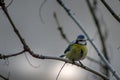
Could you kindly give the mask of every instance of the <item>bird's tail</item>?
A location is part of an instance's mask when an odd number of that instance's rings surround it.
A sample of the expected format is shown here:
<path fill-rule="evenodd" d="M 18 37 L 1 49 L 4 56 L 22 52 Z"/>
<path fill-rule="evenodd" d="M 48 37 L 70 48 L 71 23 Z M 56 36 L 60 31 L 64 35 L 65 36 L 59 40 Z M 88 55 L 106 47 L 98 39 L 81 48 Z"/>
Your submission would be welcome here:
<path fill-rule="evenodd" d="M 62 54 L 64 55 L 60 55 L 59 57 L 64 57 L 66 55 Z"/>

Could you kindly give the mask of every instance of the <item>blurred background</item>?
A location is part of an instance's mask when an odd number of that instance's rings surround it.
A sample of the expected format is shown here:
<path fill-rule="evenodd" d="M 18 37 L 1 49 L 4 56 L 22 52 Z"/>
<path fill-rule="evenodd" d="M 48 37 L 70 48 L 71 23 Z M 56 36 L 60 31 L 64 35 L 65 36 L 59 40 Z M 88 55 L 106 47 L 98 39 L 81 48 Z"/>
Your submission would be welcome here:
<path fill-rule="evenodd" d="M 20 33 L 27 43 L 32 50 L 34 52 L 37 54 L 58 57 L 62 54 L 63 54 L 65 50 L 69 43 L 62 37 L 59 30 L 58 29 L 58 25 L 56 22 L 56 18 L 52 15 L 55 13 L 62 29 L 64 33 L 67 37 L 70 42 L 76 39 L 76 37 L 80 34 L 84 34 L 67 14 L 64 10 L 56 1 L 57 0 L 13 0 L 12 4 L 8 7 L 8 11 L 12 19 Z M 0 62 L 0 75 L 2 75 L 11 80 L 55 80 L 56 77 L 60 69 L 64 63 L 64 62 L 53 60 L 49 60 L 45 59 L 45 60 L 33 58 L 32 56 L 26 53 L 21 55 L 13 57 L 6 59 L 1 59 Z M 107 54 L 107 58 L 108 56 L 110 62 L 117 72 L 120 74 L 120 61 L 119 63 L 120 57 L 120 24 L 110 13 L 106 8 L 101 2 L 100 0 L 89 0 L 93 8 L 94 8 L 94 12 L 99 22 L 99 23 L 103 37 L 102 38 L 106 47 Z M 92 16 L 87 3 L 86 0 L 63 0 L 64 4 L 71 10 L 85 30 L 101 52 L 104 52 L 97 27 Z M 22 45 L 12 28 L 12 27 L 1 8 L 0 11 L 0 53 L 5 55 L 19 52 L 23 49 Z M 100 77 L 79 67 L 72 65 L 67 63 L 60 74 L 58 80 L 102 80 Z M 110 80 L 115 80 L 115 79 L 111 73 L 107 73 L 109 72 L 107 68 L 106 68 L 94 49 L 88 41 L 88 56 L 85 60 L 81 61 L 83 64 L 92 69 L 106 75 L 110 77 Z M 118 0 L 105 0 L 107 3 L 113 10 L 117 15 L 120 15 L 120 1 Z M 10 0 L 5 0 L 5 3 L 8 4 L 12 1 Z M 30 63 L 35 66 L 35 67 L 31 66 Z M 0 80 L 4 80 L 1 77 Z"/>

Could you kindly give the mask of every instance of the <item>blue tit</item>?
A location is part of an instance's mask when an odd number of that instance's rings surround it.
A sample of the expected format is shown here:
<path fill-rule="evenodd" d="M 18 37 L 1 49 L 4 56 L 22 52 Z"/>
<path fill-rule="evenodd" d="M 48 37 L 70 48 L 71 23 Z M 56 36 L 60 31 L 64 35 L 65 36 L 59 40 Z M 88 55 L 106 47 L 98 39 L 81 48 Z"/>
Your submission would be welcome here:
<path fill-rule="evenodd" d="M 64 52 L 64 55 L 59 56 L 61 57 L 65 57 L 70 60 L 73 61 L 79 61 L 85 59 L 88 51 L 86 46 L 87 44 L 87 42 L 84 36 L 85 35 L 79 35 L 75 41 L 70 43 L 69 45 Z"/>

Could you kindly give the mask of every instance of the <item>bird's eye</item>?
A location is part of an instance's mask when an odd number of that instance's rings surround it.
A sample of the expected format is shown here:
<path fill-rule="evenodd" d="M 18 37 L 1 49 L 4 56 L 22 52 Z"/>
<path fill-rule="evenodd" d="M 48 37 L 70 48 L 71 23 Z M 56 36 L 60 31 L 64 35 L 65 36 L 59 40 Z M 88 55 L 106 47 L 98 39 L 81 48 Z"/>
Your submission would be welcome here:
<path fill-rule="evenodd" d="M 84 41 L 82 40 L 77 40 L 80 41 Z"/>
<path fill-rule="evenodd" d="M 81 42 L 86 42 L 86 40 L 77 40 Z"/>

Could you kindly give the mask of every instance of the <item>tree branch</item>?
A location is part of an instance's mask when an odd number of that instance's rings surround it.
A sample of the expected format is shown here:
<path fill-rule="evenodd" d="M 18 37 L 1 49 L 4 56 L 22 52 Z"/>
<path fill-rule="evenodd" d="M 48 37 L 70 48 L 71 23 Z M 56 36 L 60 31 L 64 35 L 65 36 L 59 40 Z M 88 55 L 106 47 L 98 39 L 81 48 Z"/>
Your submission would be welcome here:
<path fill-rule="evenodd" d="M 25 51 L 25 50 L 22 51 L 14 54 L 4 55 L 0 54 L 0 59 L 4 59 L 16 56 L 23 54 Z"/>
<path fill-rule="evenodd" d="M 80 30 L 84 31 L 83 32 L 86 36 L 89 41 L 96 51 L 98 55 L 101 59 L 106 65 L 115 77 L 117 80 L 120 80 L 120 78 L 118 74 L 114 69 L 111 64 L 107 61 L 100 51 L 99 49 L 98 51 L 98 49 L 94 43 L 92 41 L 85 30 L 84 29 L 82 25 L 81 27 L 81 25 L 78 21 L 74 15 L 71 15 L 73 14 L 69 11 L 71 10 L 67 8 L 62 1 L 63 0 L 57 0 L 57 2 L 62 6 L 60 7 L 64 7 L 63 8 L 67 13 L 70 18 L 75 22 L 80 29 Z"/>
<path fill-rule="evenodd" d="M 117 17 L 117 15 L 111 8 L 105 1 L 106 0 L 100 0 L 108 10 L 115 19 L 120 23 L 120 19 L 118 15 Z"/>

